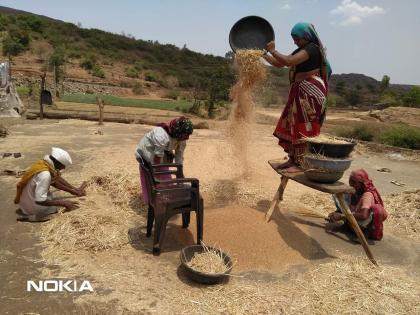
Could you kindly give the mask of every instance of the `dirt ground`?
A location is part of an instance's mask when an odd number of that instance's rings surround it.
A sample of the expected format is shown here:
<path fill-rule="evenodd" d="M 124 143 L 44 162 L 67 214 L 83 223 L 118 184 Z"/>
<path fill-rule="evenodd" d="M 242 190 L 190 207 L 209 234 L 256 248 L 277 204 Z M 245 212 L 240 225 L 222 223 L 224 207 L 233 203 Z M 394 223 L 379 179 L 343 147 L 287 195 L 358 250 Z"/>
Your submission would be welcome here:
<path fill-rule="evenodd" d="M 180 218 L 175 217 L 171 222 L 166 235 L 162 254 L 158 258 L 151 255 L 151 240 L 144 236 L 145 206 L 131 201 L 126 208 L 115 206 L 120 196 L 112 189 L 102 194 L 100 202 L 88 196 L 86 203 L 81 202 L 81 209 L 53 218 L 57 222 L 67 222 L 65 216 L 77 215 L 77 211 L 87 216 L 118 216 L 126 218 L 117 228 L 127 236 L 124 244 L 97 252 L 75 248 L 73 252 L 61 252 L 54 245 L 54 241 L 42 234 L 51 222 L 33 224 L 14 221 L 16 207 L 12 201 L 18 179 L 12 176 L 0 176 L 2 206 L 0 232 L 0 308 L 4 314 L 105 313 L 147 314 L 194 313 L 209 313 L 195 307 L 198 294 L 208 294 L 207 289 L 188 280 L 180 267 L 179 249 L 195 242 L 194 215 L 189 230 L 180 229 Z M 226 137 L 226 122 L 212 122 L 210 129 L 196 130 L 190 139 L 185 154 L 184 171 L 187 177 L 200 178 L 200 188 L 205 200 L 204 242 L 220 247 L 234 258 L 233 278 L 226 287 L 231 288 L 238 284 L 244 287 L 257 283 L 265 287 L 279 281 L 286 287 L 291 284 L 290 273 L 306 274 L 314 266 L 338 260 L 341 254 L 364 257 L 361 245 L 351 241 L 344 234 L 327 232 L 324 219 L 304 214 L 316 208 L 320 202 L 329 210 L 334 211 L 334 205 L 327 195 L 317 195 L 313 190 L 293 182 L 286 189 L 284 201 L 269 223 L 264 221 L 264 214 L 279 184 L 278 176 L 266 161 L 285 157 L 272 134 L 273 125 L 266 120 L 253 127 L 247 164 L 244 168 L 240 157 L 233 156 L 230 143 Z M 127 181 L 136 187 L 138 180 L 138 166 L 134 156 L 135 147 L 141 136 L 152 127 L 143 125 L 108 123 L 100 127 L 94 122 L 75 120 L 10 121 L 9 136 L 0 140 L 0 152 L 22 152 L 21 158 L 6 157 L 0 160 L 0 171 L 7 169 L 20 170 L 49 152 L 51 146 L 59 146 L 70 151 L 74 163 L 63 175 L 72 182 L 78 183 L 96 176 L 115 176 L 128 173 Z M 383 195 L 419 188 L 420 162 L 399 152 L 393 155 L 392 151 L 376 153 L 361 146 L 354 152 L 352 168 L 366 168 Z M 386 230 L 384 239 L 371 245 L 371 250 L 380 265 L 397 267 L 414 282 L 419 280 L 419 240 L 399 237 Z M 82 294 L 68 293 L 42 295 L 25 291 L 27 279 L 90 279 L 95 292 Z M 336 114 L 337 119 L 360 119 L 350 115 Z M 252 313 L 267 313 L 251 307 L 243 312 Z M 156 114 L 156 119 L 169 118 L 163 111 Z M 392 173 L 377 172 L 378 168 L 390 168 Z M 274 116 L 274 112 L 262 111 L 263 117 Z M 390 180 L 403 182 L 404 186 L 393 185 Z M 228 308 L 219 313 L 235 313 Z M 348 179 L 348 171 L 343 179 Z"/>

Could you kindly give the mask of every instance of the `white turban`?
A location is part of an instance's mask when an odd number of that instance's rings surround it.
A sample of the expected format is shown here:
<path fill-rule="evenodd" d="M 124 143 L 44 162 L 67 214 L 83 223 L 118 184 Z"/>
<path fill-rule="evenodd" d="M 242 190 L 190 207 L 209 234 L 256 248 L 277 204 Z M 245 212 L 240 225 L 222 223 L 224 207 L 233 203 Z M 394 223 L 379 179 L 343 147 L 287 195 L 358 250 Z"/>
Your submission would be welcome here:
<path fill-rule="evenodd" d="M 55 158 L 58 161 L 65 166 L 71 165 L 72 163 L 72 161 L 70 156 L 68 152 L 60 148 L 54 147 L 52 147 L 51 156 Z"/>

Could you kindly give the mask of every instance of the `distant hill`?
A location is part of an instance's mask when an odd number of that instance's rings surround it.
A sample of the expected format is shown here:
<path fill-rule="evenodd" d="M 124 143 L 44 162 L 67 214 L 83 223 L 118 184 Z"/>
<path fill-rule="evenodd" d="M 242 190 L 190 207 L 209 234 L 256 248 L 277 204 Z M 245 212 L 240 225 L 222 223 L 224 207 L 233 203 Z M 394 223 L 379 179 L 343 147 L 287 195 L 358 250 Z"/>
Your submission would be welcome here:
<path fill-rule="evenodd" d="M 352 89 L 356 89 L 362 87 L 362 88 L 379 90 L 381 82 L 371 77 L 367 76 L 363 74 L 350 73 L 348 74 L 333 74 L 330 79 L 330 84 L 333 90 L 338 82 L 344 82 L 346 87 L 348 87 Z M 414 85 L 408 85 L 394 84 L 390 83 L 390 88 L 394 90 L 398 93 L 405 93 L 409 91 Z"/>
<path fill-rule="evenodd" d="M 86 29 L 74 24 L 27 12 L 0 6 L 0 43 L 3 55 L 12 55 L 15 78 L 19 79 L 18 85 L 30 87 L 34 81 L 39 81 L 39 74 L 47 68 L 50 85 L 53 79 L 68 83 L 64 93 L 97 93 L 116 94 L 128 96 L 139 95 L 174 98 L 185 97 L 196 100 L 205 100 L 207 104 L 229 100 L 229 90 L 235 79 L 235 73 L 232 63 L 232 55 L 227 54 L 225 58 L 192 51 L 185 46 L 180 48 L 170 44 L 161 44 L 157 41 L 147 41 L 136 39 L 129 34 L 115 34 L 97 29 Z M 374 103 L 382 100 L 379 81 L 364 74 L 334 74 L 330 81 L 330 94 L 336 93 L 336 105 L 346 105 L 345 93 L 356 91 L 359 95 L 360 102 Z M 280 104 L 285 102 L 289 86 L 287 70 L 270 67 L 268 81 L 261 91 L 260 100 L 263 105 Z M 413 86 L 390 84 L 392 102 L 408 91 Z M 337 82 L 345 86 L 345 92 L 336 92 Z M 49 65 L 44 61 L 49 59 Z"/>

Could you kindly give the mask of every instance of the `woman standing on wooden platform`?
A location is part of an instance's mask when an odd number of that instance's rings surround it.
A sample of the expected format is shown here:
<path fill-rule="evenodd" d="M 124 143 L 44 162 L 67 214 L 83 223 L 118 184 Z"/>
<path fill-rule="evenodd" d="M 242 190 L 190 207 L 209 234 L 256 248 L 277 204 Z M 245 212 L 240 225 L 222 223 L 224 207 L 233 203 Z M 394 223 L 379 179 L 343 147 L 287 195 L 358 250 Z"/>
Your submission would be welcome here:
<path fill-rule="evenodd" d="M 273 41 L 267 44 L 266 48 L 269 54 L 264 55 L 265 60 L 275 67 L 289 67 L 289 79 L 291 84 L 289 94 L 288 101 L 277 124 L 274 134 L 279 140 L 279 145 L 282 146 L 289 156 L 289 160 L 280 166 L 281 169 L 286 169 L 291 172 L 299 170 L 296 166 L 299 166 L 303 155 L 306 151 L 305 137 L 314 137 L 320 135 L 320 129 L 325 118 L 325 106 L 328 89 L 328 80 L 331 74 L 331 68 L 326 58 L 325 50 L 313 25 L 309 23 L 298 23 L 292 28 L 291 35 L 298 48 L 291 55 L 284 55 L 278 52 Z"/>

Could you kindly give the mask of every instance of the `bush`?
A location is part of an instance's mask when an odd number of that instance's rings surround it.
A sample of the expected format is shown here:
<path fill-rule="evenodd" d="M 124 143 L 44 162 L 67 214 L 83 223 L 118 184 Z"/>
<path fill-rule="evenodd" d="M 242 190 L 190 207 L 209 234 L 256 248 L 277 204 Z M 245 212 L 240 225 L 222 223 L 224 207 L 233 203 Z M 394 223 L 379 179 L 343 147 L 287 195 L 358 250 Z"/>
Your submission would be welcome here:
<path fill-rule="evenodd" d="M 346 138 L 362 140 L 363 141 L 372 141 L 375 135 L 374 130 L 365 125 L 359 125 L 352 128 L 341 128 L 337 129 L 335 133 L 336 133 L 337 136 Z"/>
<path fill-rule="evenodd" d="M 381 133 L 380 138 L 380 142 L 388 145 L 418 150 L 420 149 L 420 128 L 409 126 L 404 124 L 400 124 L 387 129 Z"/>
<path fill-rule="evenodd" d="M 126 81 L 120 81 L 119 84 L 120 87 L 125 88 L 132 88 L 133 86 L 130 82 Z"/>
<path fill-rule="evenodd" d="M 138 72 L 135 68 L 131 67 L 130 67 L 126 69 L 126 76 L 132 78 L 138 78 Z"/>
<path fill-rule="evenodd" d="M 26 97 L 30 95 L 30 91 L 31 92 L 29 87 L 25 86 L 20 86 L 16 88 L 16 90 L 18 94 L 20 97 L 24 96 Z"/>
<path fill-rule="evenodd" d="M 277 104 L 279 99 L 278 95 L 274 92 L 272 88 L 265 88 L 267 89 L 263 89 L 262 96 L 261 95 L 263 107 L 264 106 L 269 106 L 273 104 Z"/>
<path fill-rule="evenodd" d="M 133 93 L 137 95 L 140 95 L 144 94 L 144 90 L 142 85 L 139 83 L 135 83 L 132 89 Z"/>
<path fill-rule="evenodd" d="M 92 71 L 92 75 L 97 77 L 104 78 L 105 78 L 105 74 L 103 70 L 99 65 L 95 64 L 93 67 Z"/>
<path fill-rule="evenodd" d="M 154 82 L 158 82 L 158 80 L 157 76 L 154 72 L 150 72 L 150 71 L 145 74 L 145 81 Z"/>
<path fill-rule="evenodd" d="M 80 65 L 83 68 L 87 70 L 93 70 L 93 69 L 97 62 L 96 57 L 92 56 L 94 55 L 88 55 L 90 56 L 85 56 Z"/>
<path fill-rule="evenodd" d="M 416 107 L 420 107 L 420 86 L 415 86 L 411 88 L 411 89 L 407 94 L 403 96 L 403 101 L 406 106 Z"/>
<path fill-rule="evenodd" d="M 180 94 L 180 92 L 175 90 L 169 90 L 165 93 L 164 97 L 167 98 L 169 98 L 175 100 L 177 100 Z"/>
<path fill-rule="evenodd" d="M 333 94 L 329 94 L 327 97 L 325 105 L 326 107 L 326 109 L 332 108 L 336 107 L 337 101 L 337 97 Z"/>

